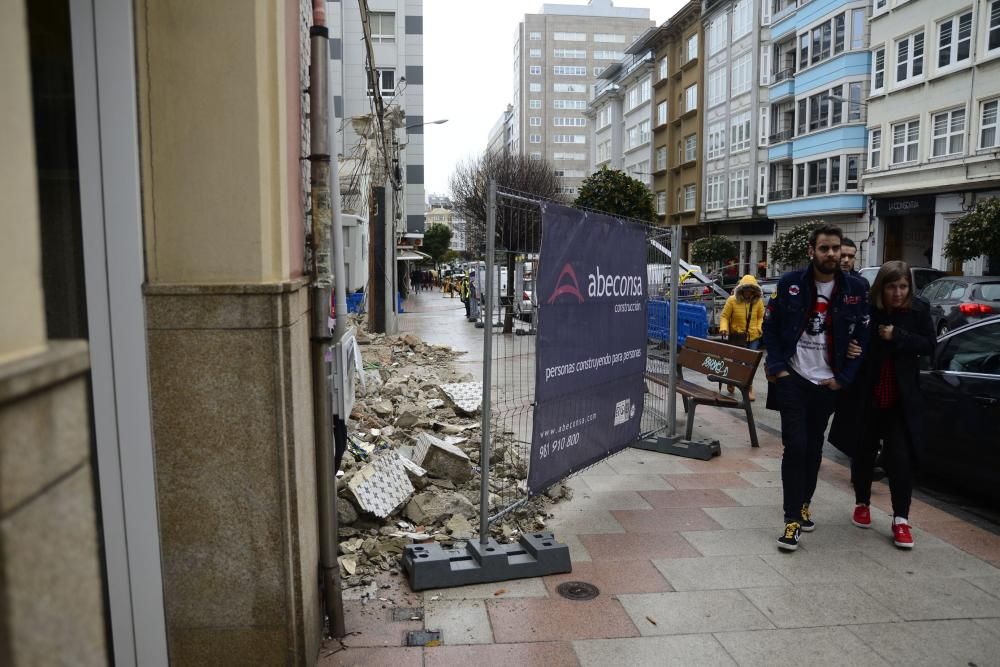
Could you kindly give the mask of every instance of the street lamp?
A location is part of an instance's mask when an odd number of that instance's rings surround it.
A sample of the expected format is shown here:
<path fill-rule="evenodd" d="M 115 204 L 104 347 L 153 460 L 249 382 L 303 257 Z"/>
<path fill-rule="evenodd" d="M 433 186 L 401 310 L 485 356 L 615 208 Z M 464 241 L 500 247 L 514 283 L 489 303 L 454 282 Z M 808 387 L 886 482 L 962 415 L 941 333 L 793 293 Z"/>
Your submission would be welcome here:
<path fill-rule="evenodd" d="M 868 105 L 859 101 L 856 101 L 836 95 L 824 94 L 824 98 L 838 102 L 856 105 L 858 106 L 867 108 Z"/>
<path fill-rule="evenodd" d="M 450 119 L 440 119 L 432 121 L 424 122 L 411 125 L 404 126 L 402 129 L 406 130 L 427 125 L 438 125 L 446 123 Z"/>

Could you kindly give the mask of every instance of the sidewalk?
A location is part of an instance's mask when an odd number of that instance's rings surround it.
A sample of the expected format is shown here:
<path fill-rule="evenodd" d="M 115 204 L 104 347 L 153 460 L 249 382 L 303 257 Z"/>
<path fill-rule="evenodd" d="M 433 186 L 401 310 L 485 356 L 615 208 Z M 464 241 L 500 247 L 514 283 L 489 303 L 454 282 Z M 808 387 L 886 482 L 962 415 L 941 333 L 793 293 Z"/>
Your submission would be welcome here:
<path fill-rule="evenodd" d="M 723 456 L 706 462 L 629 449 L 569 480 L 575 497 L 558 505 L 548 527 L 572 550 L 572 574 L 412 594 L 398 577 L 388 577 L 385 602 L 348 602 L 346 651 L 336 641 L 325 644 L 320 665 L 687 665 L 1000 665 L 1000 558 L 1000 538 L 915 499 L 912 510 L 916 547 L 911 553 L 896 549 L 890 542 L 888 487 L 877 483 L 873 495 L 873 530 L 860 530 L 849 523 L 853 502 L 846 467 L 824 459 L 813 508 L 817 531 L 804 535 L 798 552 L 781 554 L 774 543 L 781 529 L 780 440 L 770 429 L 760 431 L 761 448 L 750 449 L 744 423 L 728 412 L 699 407 L 698 424 L 724 443 Z M 423 293 L 409 300 L 400 327 L 429 341 L 471 350 L 466 365 L 479 363 L 482 331 L 465 322 L 461 302 Z M 563 581 L 584 581 L 599 587 L 599 597 L 584 602 L 562 599 L 554 589 Z M 403 648 L 407 630 L 442 630 L 442 646 Z M 392 607 L 423 609 L 423 621 L 392 621 Z M 763 393 L 754 410 L 763 413 Z"/>

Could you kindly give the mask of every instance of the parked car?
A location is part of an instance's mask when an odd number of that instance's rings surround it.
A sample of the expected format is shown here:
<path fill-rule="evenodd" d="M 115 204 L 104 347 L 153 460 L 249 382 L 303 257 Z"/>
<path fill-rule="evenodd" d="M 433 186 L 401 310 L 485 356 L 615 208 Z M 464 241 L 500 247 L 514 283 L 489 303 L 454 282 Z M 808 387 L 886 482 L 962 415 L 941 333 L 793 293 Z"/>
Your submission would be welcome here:
<path fill-rule="evenodd" d="M 920 386 L 927 403 L 925 450 L 921 452 L 921 469 L 945 477 L 977 495 L 996 502 L 1000 500 L 1000 449 L 997 445 L 997 426 L 1000 422 L 1000 316 L 994 316 L 950 331 L 940 337 L 928 368 L 920 372 Z"/>
<path fill-rule="evenodd" d="M 514 305 L 514 313 L 517 318 L 524 320 L 529 320 L 533 317 L 535 309 L 534 296 L 534 278 L 524 278 L 522 282 L 522 289 L 520 297 L 515 296 Z"/>
<path fill-rule="evenodd" d="M 759 284 L 762 290 L 762 293 L 765 303 L 776 293 L 779 280 L 777 278 L 773 279 L 759 279 Z"/>
<path fill-rule="evenodd" d="M 1000 276 L 980 276 L 976 277 L 960 276 L 954 277 L 948 276 L 934 281 L 925 287 L 919 294 L 930 302 L 932 320 L 939 335 L 957 327 L 1000 313 Z"/>
<path fill-rule="evenodd" d="M 922 289 L 930 283 L 948 274 L 939 270 L 926 267 L 911 267 L 911 273 L 914 293 L 920 294 Z M 868 281 L 869 285 L 873 284 L 880 267 L 879 266 L 860 268 L 859 273 Z"/>

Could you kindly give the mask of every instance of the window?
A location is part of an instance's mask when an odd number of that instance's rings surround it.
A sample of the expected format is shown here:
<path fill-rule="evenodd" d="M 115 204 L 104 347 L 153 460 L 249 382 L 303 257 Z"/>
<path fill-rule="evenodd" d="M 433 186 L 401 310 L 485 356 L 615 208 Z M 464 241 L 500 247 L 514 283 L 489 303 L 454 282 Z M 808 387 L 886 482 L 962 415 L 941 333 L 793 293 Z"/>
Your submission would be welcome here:
<path fill-rule="evenodd" d="M 807 186 L 806 190 L 808 195 L 824 194 L 827 192 L 828 159 L 806 162 Z"/>
<path fill-rule="evenodd" d="M 806 34 L 800 36 L 799 41 L 799 69 L 802 70 L 809 66 L 809 36 L 807 32 Z"/>
<path fill-rule="evenodd" d="M 807 111 L 808 99 L 802 99 L 797 101 L 797 124 L 796 135 L 798 136 L 806 133 L 808 125 L 808 118 Z"/>
<path fill-rule="evenodd" d="M 639 138 L 640 144 L 644 144 L 649 142 L 651 138 L 650 125 L 650 120 L 643 120 L 639 125 Z M 648 164 L 645 170 L 648 171 Z"/>
<path fill-rule="evenodd" d="M 733 208 L 749 206 L 749 171 L 746 169 L 739 169 L 730 172 L 729 185 L 729 207 Z"/>
<path fill-rule="evenodd" d="M 892 165 L 916 161 L 918 157 L 919 137 L 919 119 L 892 125 Z"/>
<path fill-rule="evenodd" d="M 750 116 L 750 112 L 747 111 L 731 117 L 730 148 L 731 152 L 735 152 L 748 149 L 751 143 Z"/>
<path fill-rule="evenodd" d="M 896 64 L 896 82 L 898 83 L 922 77 L 923 68 L 924 33 L 922 31 L 897 41 L 896 46 L 897 51 Z"/>
<path fill-rule="evenodd" d="M 542 124 L 542 117 L 529 117 L 529 126 L 540 127 Z"/>
<path fill-rule="evenodd" d="M 638 84 L 627 90 L 625 104 L 627 110 L 631 110 L 639 105 L 639 97 L 640 93 Z"/>
<path fill-rule="evenodd" d="M 963 153 L 963 139 L 965 128 L 965 109 L 957 109 L 932 115 L 932 157 L 938 157 Z"/>
<path fill-rule="evenodd" d="M 697 159 L 697 134 L 692 134 L 685 137 L 684 144 L 684 162 L 691 162 Z"/>
<path fill-rule="evenodd" d="M 733 60 L 732 68 L 731 93 L 734 96 L 744 93 L 750 90 L 751 82 L 752 56 L 751 52 L 747 52 Z"/>
<path fill-rule="evenodd" d="M 726 71 L 726 67 L 720 67 L 709 74 L 708 88 L 709 86 L 708 97 L 708 104 L 709 108 L 713 107 L 724 102 L 727 98 Z"/>
<path fill-rule="evenodd" d="M 795 182 L 795 197 L 801 197 L 804 195 L 805 181 L 805 164 L 796 164 L 794 176 Z"/>
<path fill-rule="evenodd" d="M 606 43 L 625 43 L 625 36 L 620 34 L 609 34 L 595 33 L 592 41 Z"/>
<path fill-rule="evenodd" d="M 733 41 L 752 31 L 752 7 L 751 0 L 738 0 L 734 8 L 732 36 Z"/>
<path fill-rule="evenodd" d="M 989 17 L 987 41 L 987 51 L 990 52 L 1000 49 L 1000 0 L 993 0 L 989 6 Z"/>
<path fill-rule="evenodd" d="M 717 123 L 710 126 L 708 130 L 707 143 L 707 159 L 713 159 L 724 156 L 726 151 L 726 129 L 724 123 Z"/>
<path fill-rule="evenodd" d="M 634 148 L 640 144 L 639 128 L 638 124 L 626 129 L 625 136 L 625 146 L 627 151 Z"/>
<path fill-rule="evenodd" d="M 657 191 L 656 196 L 656 211 L 658 215 L 666 215 L 667 212 L 666 207 L 666 191 Z"/>
<path fill-rule="evenodd" d="M 553 66 L 553 71 L 554 75 L 573 76 L 587 76 L 587 68 L 583 66 Z"/>
<path fill-rule="evenodd" d="M 537 41 L 541 40 L 541 32 L 530 32 L 529 35 L 529 40 L 533 41 Z"/>
<path fill-rule="evenodd" d="M 569 178 L 578 178 L 586 176 L 585 172 L 582 170 L 560 169 L 558 170 L 554 170 L 554 174 L 558 177 Z"/>
<path fill-rule="evenodd" d="M 658 147 L 656 150 L 656 163 L 655 161 L 657 171 L 665 170 L 667 167 L 667 147 Z"/>
<path fill-rule="evenodd" d="M 529 101 L 529 109 L 542 109 L 542 100 L 533 99 Z"/>
<path fill-rule="evenodd" d="M 859 183 L 859 176 L 861 168 L 861 156 L 856 154 L 846 156 L 847 168 L 847 178 L 845 186 L 845 190 L 857 190 Z"/>
<path fill-rule="evenodd" d="M 829 162 L 830 176 L 830 193 L 840 192 L 841 160 L 839 156 L 830 158 Z"/>
<path fill-rule="evenodd" d="M 643 161 L 629 166 L 626 169 L 627 174 L 632 178 L 640 181 L 644 183 L 648 183 L 649 173 L 649 161 Z"/>
<path fill-rule="evenodd" d="M 559 41 L 586 41 L 586 33 L 564 32 L 555 32 L 553 35 L 553 39 Z"/>
<path fill-rule="evenodd" d="M 873 170 L 880 168 L 881 151 L 882 129 L 871 129 L 869 135 L 869 168 Z"/>
<path fill-rule="evenodd" d="M 395 13 L 389 12 L 370 12 L 370 25 L 372 41 L 376 43 L 395 42 Z"/>
<path fill-rule="evenodd" d="M 872 94 L 880 93 L 884 91 L 885 83 L 885 47 L 880 47 L 874 50 L 873 57 Z"/>
<path fill-rule="evenodd" d="M 555 83 L 553 86 L 553 91 L 557 93 L 587 93 L 587 86 L 584 84 L 562 83 Z"/>
<path fill-rule="evenodd" d="M 846 13 L 835 16 L 834 22 L 834 32 L 833 53 L 836 54 L 843 52 L 845 46 L 846 30 Z"/>
<path fill-rule="evenodd" d="M 529 135 L 529 143 L 538 144 L 536 143 L 541 143 L 541 135 L 536 134 L 533 134 Z"/>
<path fill-rule="evenodd" d="M 557 99 L 553 101 L 553 109 L 571 109 L 584 110 L 586 107 L 586 102 L 583 100 L 561 100 Z"/>
<path fill-rule="evenodd" d="M 571 195 L 575 195 L 578 191 L 576 187 L 565 186 L 557 187 L 557 193 L 562 194 Z"/>
<path fill-rule="evenodd" d="M 698 55 L 698 42 L 697 33 L 689 37 L 686 42 L 686 59 L 689 61 L 696 59 Z"/>
<path fill-rule="evenodd" d="M 953 336 L 945 346 L 937 363 L 937 369 L 961 373 L 973 373 L 996 376 L 1000 374 L 1000 359 L 996 353 L 1000 346 L 1000 327 L 987 325 L 977 327 Z"/>
<path fill-rule="evenodd" d="M 941 69 L 969 60 L 972 32 L 972 12 L 967 12 L 957 16 L 953 17 L 944 21 L 938 25 L 938 57 L 937 66 Z"/>
<path fill-rule="evenodd" d="M 767 202 L 768 178 L 769 174 L 767 165 L 759 165 L 758 170 L 757 197 L 757 206 L 764 206 Z M 762 252 L 760 257 L 766 257 L 766 252 Z"/>
<path fill-rule="evenodd" d="M 588 56 L 586 50 L 582 49 L 562 49 L 558 48 L 553 50 L 553 56 L 556 58 L 567 58 L 584 59 Z"/>
<path fill-rule="evenodd" d="M 721 175 L 713 175 L 706 178 L 705 186 L 706 196 L 706 211 L 719 210 L 723 208 L 725 197 L 725 177 Z"/>
<path fill-rule="evenodd" d="M 597 145 L 596 150 L 596 161 L 599 163 L 609 160 L 611 156 L 611 140 L 605 140 Z"/>
<path fill-rule="evenodd" d="M 532 75 L 541 75 L 541 66 L 536 66 L 534 65 L 529 67 L 529 74 Z"/>
<path fill-rule="evenodd" d="M 542 84 L 538 83 L 530 83 L 529 86 L 529 92 L 541 92 L 542 88 Z"/>
<path fill-rule="evenodd" d="M 668 76 L 668 59 L 669 58 L 665 57 L 660 60 L 659 67 L 659 79 L 666 79 Z"/>
<path fill-rule="evenodd" d="M 983 103 L 981 112 L 980 135 L 979 148 L 991 148 L 1000 146 L 1000 141 L 998 141 L 998 108 L 1000 104 L 1000 100 L 992 100 Z M 999 3 L 993 3 L 995 7 Z"/>
<path fill-rule="evenodd" d="M 664 101 L 657 104 L 657 115 L 656 117 L 658 126 L 668 123 L 668 112 L 667 103 L 668 102 Z"/>
<path fill-rule="evenodd" d="M 540 152 L 531 152 L 530 155 L 530 160 L 535 161 L 539 161 L 543 158 L 542 157 Z"/>
<path fill-rule="evenodd" d="M 570 160 L 585 160 L 587 156 L 583 153 L 575 153 L 557 152 L 553 154 L 553 160 L 559 161 Z"/>
<path fill-rule="evenodd" d="M 554 126 L 561 127 L 586 127 L 586 118 L 570 117 L 555 117 L 553 120 Z"/>
<path fill-rule="evenodd" d="M 708 55 L 712 55 L 718 52 L 725 47 L 728 42 L 728 14 L 722 13 L 713 21 L 709 28 Z"/>
<path fill-rule="evenodd" d="M 379 84 L 379 88 L 382 95 L 392 95 L 395 90 L 395 70 L 392 68 L 380 68 L 376 70 L 376 76 Z M 373 96 L 373 92 L 369 84 L 368 94 Z"/>
<path fill-rule="evenodd" d="M 848 98 L 849 102 L 848 107 L 848 122 L 855 122 L 861 120 L 863 107 L 861 100 L 862 94 L 862 82 L 851 82 L 848 87 L 849 91 Z"/>
<path fill-rule="evenodd" d="M 695 209 L 696 199 L 696 186 L 692 184 L 684 186 L 683 197 L 683 211 L 692 211 Z"/>
<path fill-rule="evenodd" d="M 612 108 L 609 106 L 605 106 L 599 111 L 598 118 L 598 129 L 601 129 L 610 125 L 612 116 Z"/>
<path fill-rule="evenodd" d="M 878 14 L 887 9 L 888 5 L 888 0 L 874 0 L 874 7 L 873 14 Z"/>
<path fill-rule="evenodd" d="M 646 77 L 639 83 L 640 93 L 640 102 L 648 102 L 651 98 L 652 89 L 651 84 L 651 77 Z"/>
<path fill-rule="evenodd" d="M 598 60 L 619 60 L 623 58 L 624 54 L 623 52 L 607 50 L 595 50 L 593 53 L 593 59 Z"/>
<path fill-rule="evenodd" d="M 540 58 L 542 57 L 542 53 L 541 49 L 530 49 L 529 52 L 529 57 L 534 58 Z"/>
<path fill-rule="evenodd" d="M 697 89 L 697 84 L 694 84 L 685 89 L 685 112 L 694 111 L 697 107 L 697 100 L 698 96 Z"/>
<path fill-rule="evenodd" d="M 769 132 L 770 123 L 769 122 L 769 106 L 762 106 L 759 108 L 758 131 L 758 146 L 763 147 L 768 146 Z"/>
<path fill-rule="evenodd" d="M 568 143 L 583 144 L 586 142 L 585 135 L 560 135 L 558 134 L 553 137 L 553 143 Z"/>

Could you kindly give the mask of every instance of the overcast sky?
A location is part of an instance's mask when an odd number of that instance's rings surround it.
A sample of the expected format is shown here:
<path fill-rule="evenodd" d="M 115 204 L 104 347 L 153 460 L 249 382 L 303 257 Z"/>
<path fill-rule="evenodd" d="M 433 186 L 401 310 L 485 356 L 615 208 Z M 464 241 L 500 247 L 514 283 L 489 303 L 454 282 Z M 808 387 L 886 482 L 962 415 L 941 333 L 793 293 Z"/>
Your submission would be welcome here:
<path fill-rule="evenodd" d="M 428 194 L 448 194 L 448 179 L 456 164 L 484 150 L 491 129 L 512 98 L 513 86 L 513 47 L 518 24 L 526 13 L 540 13 L 543 0 L 424 0 L 424 118 L 428 121 L 447 118 L 450 122 L 425 127 L 425 187 Z M 660 25 L 682 6 L 685 0 L 614 0 L 617 7 L 641 7 L 650 9 L 650 18 Z M 566 0 L 563 4 L 587 5 L 586 0 Z"/>

